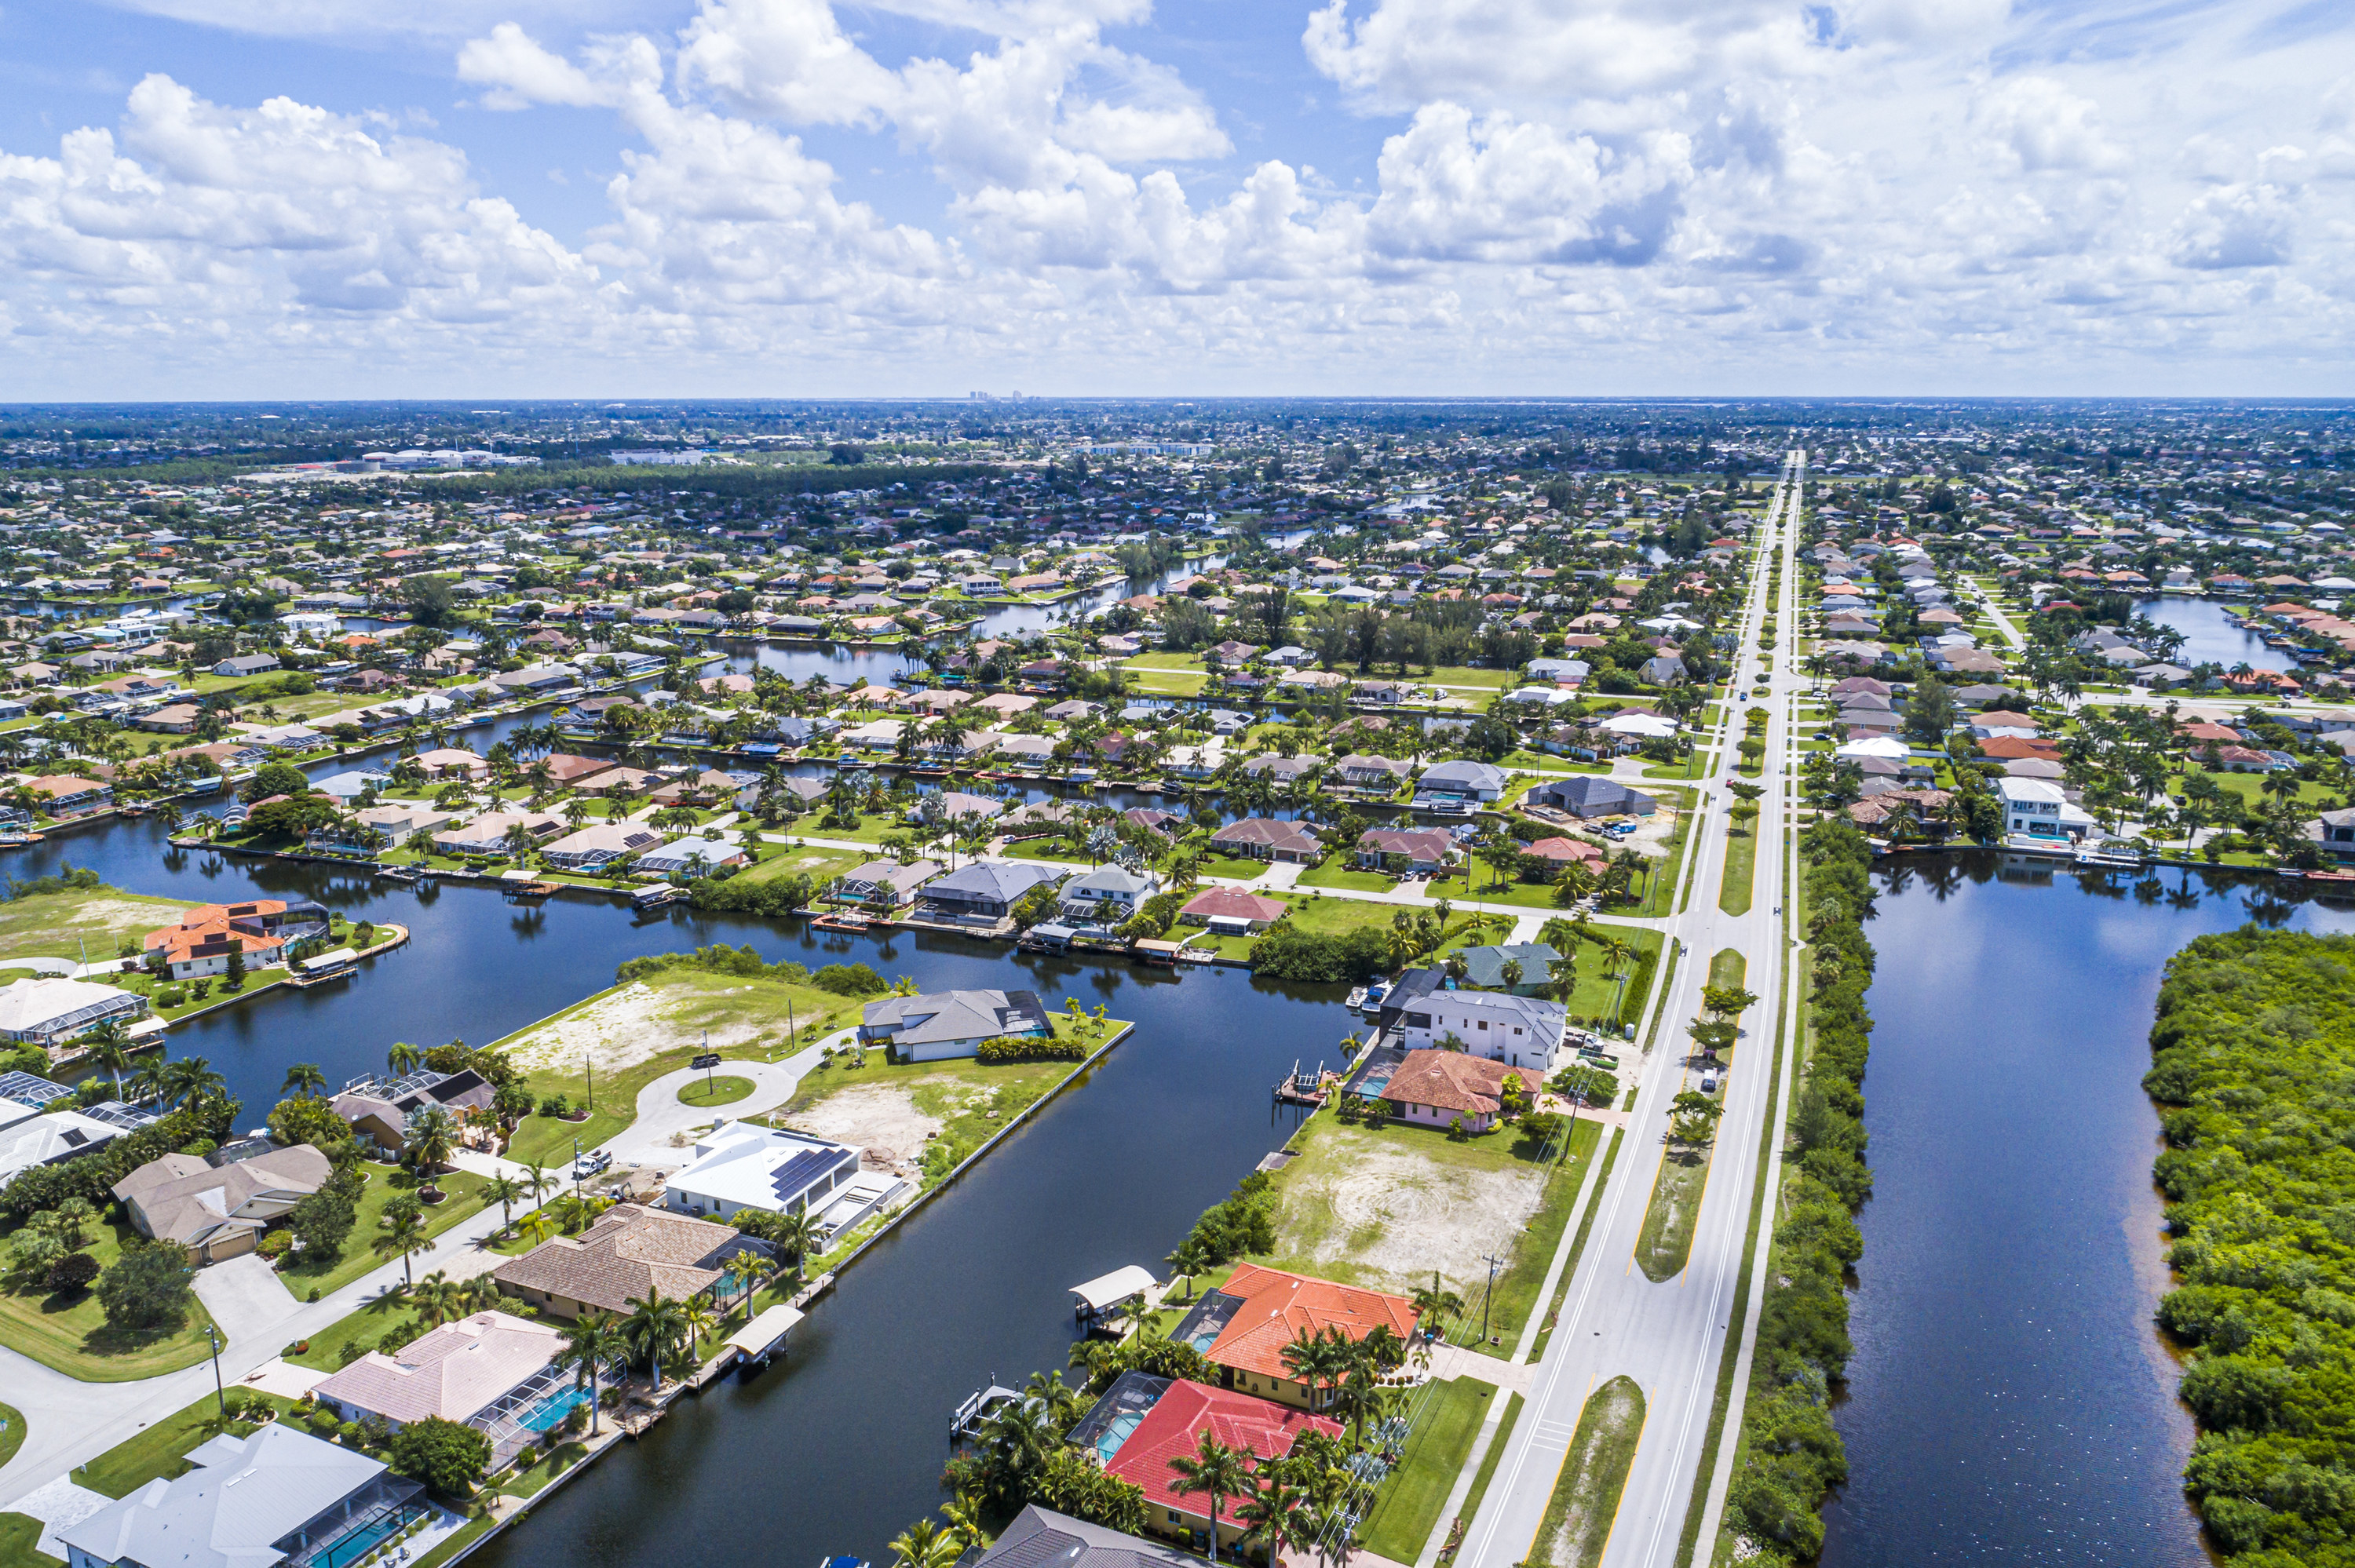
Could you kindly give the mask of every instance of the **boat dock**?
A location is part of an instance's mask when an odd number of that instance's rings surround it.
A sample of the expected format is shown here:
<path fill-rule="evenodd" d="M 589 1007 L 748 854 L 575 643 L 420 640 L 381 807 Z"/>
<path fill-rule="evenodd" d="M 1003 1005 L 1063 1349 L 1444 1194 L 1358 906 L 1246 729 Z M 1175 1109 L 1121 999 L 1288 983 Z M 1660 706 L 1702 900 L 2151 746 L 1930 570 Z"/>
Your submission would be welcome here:
<path fill-rule="evenodd" d="M 950 1431 L 951 1442 L 976 1436 L 985 1424 L 1000 1410 L 1020 1397 L 1018 1391 L 993 1383 L 970 1396 L 960 1404 L 953 1416 Z"/>
<path fill-rule="evenodd" d="M 1326 1102 L 1328 1094 L 1324 1083 L 1326 1075 L 1321 1061 L 1315 1070 L 1304 1071 L 1296 1061 L 1292 1074 L 1273 1087 L 1273 1099 L 1275 1104 L 1321 1107 Z"/>
<path fill-rule="evenodd" d="M 721 1351 L 700 1370 L 698 1386 L 708 1383 L 731 1368 L 741 1368 L 746 1374 L 763 1367 L 783 1350 L 789 1332 L 802 1321 L 806 1314 L 794 1306 L 781 1305 L 766 1308 L 722 1341 Z"/>
<path fill-rule="evenodd" d="M 1074 1319 L 1092 1329 L 1118 1305 L 1134 1300 L 1141 1301 L 1147 1308 L 1157 1304 L 1161 1287 L 1148 1269 L 1132 1264 L 1106 1275 L 1071 1287 L 1074 1298 Z"/>

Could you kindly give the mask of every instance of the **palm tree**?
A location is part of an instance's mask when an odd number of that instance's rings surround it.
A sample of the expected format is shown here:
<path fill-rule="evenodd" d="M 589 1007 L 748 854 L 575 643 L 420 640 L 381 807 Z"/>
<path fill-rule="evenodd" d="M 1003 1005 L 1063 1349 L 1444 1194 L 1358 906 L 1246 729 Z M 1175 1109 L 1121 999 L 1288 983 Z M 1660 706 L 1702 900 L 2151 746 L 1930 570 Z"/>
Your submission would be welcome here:
<path fill-rule="evenodd" d="M 768 1240 L 797 1270 L 821 1244 L 819 1225 L 815 1218 L 805 1210 L 779 1214 L 771 1224 Z"/>
<path fill-rule="evenodd" d="M 282 1084 L 282 1096 L 316 1097 L 324 1095 L 327 1081 L 323 1070 L 318 1065 L 308 1063 L 297 1063 L 289 1067 Z"/>
<path fill-rule="evenodd" d="M 449 1279 L 443 1270 L 436 1269 L 417 1284 L 412 1293 L 418 1304 L 418 1309 L 427 1327 L 436 1327 L 461 1314 L 464 1293 L 460 1283 Z"/>
<path fill-rule="evenodd" d="M 1235 1518 L 1247 1527 L 1242 1541 L 1259 1540 L 1269 1548 L 1271 1563 L 1276 1561 L 1285 1546 L 1305 1547 L 1314 1543 L 1315 1536 L 1303 1537 L 1307 1500 L 1305 1488 L 1279 1478 L 1272 1478 L 1236 1509 Z"/>
<path fill-rule="evenodd" d="M 428 1106 L 412 1114 L 405 1129 L 407 1150 L 421 1178 L 424 1192 L 438 1199 L 442 1194 L 432 1177 L 450 1160 L 459 1142 L 458 1126 L 447 1108 L 435 1105 Z"/>
<path fill-rule="evenodd" d="M 1431 1287 L 1416 1287 L 1412 1293 L 1411 1299 L 1419 1321 L 1426 1328 L 1444 1331 L 1445 1321 L 1464 1312 L 1465 1303 L 1461 1296 L 1445 1287 L 1435 1271 Z"/>
<path fill-rule="evenodd" d="M 709 1300 L 699 1296 L 687 1300 L 681 1308 L 681 1318 L 686 1329 L 685 1340 L 690 1347 L 710 1336 L 720 1323 Z"/>
<path fill-rule="evenodd" d="M 432 1244 L 421 1215 L 405 1210 L 389 1210 L 378 1217 L 378 1234 L 372 1242 L 372 1250 L 380 1257 L 389 1259 L 398 1255 L 402 1264 L 405 1286 L 414 1286 L 410 1259 L 431 1250 Z"/>
<path fill-rule="evenodd" d="M 226 1081 L 219 1073 L 210 1068 L 208 1059 L 193 1055 L 164 1064 L 156 1076 L 165 1099 L 176 1103 L 186 1103 L 193 1100 L 216 1097 L 226 1092 Z"/>
<path fill-rule="evenodd" d="M 1060 1370 L 1034 1372 L 1024 1388 L 1025 1400 L 1036 1400 L 1048 1418 L 1059 1427 L 1067 1429 L 1085 1413 L 1086 1402 L 1079 1392 L 1065 1383 Z"/>
<path fill-rule="evenodd" d="M 686 1333 L 686 1320 L 680 1301 L 664 1297 L 658 1287 L 651 1287 L 645 1298 L 630 1298 L 626 1303 L 633 1310 L 620 1327 L 635 1354 L 645 1354 L 653 1370 L 655 1393 L 662 1388 L 662 1362 L 665 1353 Z"/>
<path fill-rule="evenodd" d="M 423 1063 L 425 1054 L 422 1048 L 407 1042 L 396 1042 L 387 1054 L 389 1069 L 398 1076 L 405 1076 Z"/>
<path fill-rule="evenodd" d="M 628 1354 L 630 1346 L 609 1314 L 591 1308 L 561 1330 L 565 1343 L 558 1357 L 558 1365 L 577 1368 L 580 1379 L 590 1393 L 591 1436 L 598 1434 L 599 1377 L 601 1367 L 611 1366 Z"/>
<path fill-rule="evenodd" d="M 502 1209 L 502 1230 L 512 1224 L 512 1203 L 526 1194 L 522 1182 L 502 1171 L 495 1174 L 487 1181 L 483 1190 L 485 1202 L 497 1202 Z"/>
<path fill-rule="evenodd" d="M 116 1098 L 123 1097 L 123 1070 L 133 1064 L 134 1049 L 120 1018 L 107 1018 L 85 1040 L 89 1056 L 112 1075 Z"/>
<path fill-rule="evenodd" d="M 1173 1489 L 1181 1495 L 1206 1493 L 1210 1497 L 1210 1550 L 1214 1561 L 1219 1554 L 1219 1533 L 1225 1498 L 1244 1494 L 1252 1485 L 1252 1477 L 1246 1466 L 1246 1451 L 1229 1446 L 1206 1429 L 1199 1434 L 1196 1449 L 1189 1455 L 1180 1455 L 1167 1461 L 1177 1481 Z"/>
<path fill-rule="evenodd" d="M 943 1529 L 929 1519 L 917 1521 L 888 1544 L 894 1555 L 893 1568 L 951 1568 L 965 1549 L 965 1542 L 957 1531 Z"/>
<path fill-rule="evenodd" d="M 517 1179 L 522 1188 L 535 1203 L 543 1200 L 548 1193 L 559 1186 L 560 1182 L 540 1161 L 533 1160 L 525 1165 L 523 1175 Z"/>

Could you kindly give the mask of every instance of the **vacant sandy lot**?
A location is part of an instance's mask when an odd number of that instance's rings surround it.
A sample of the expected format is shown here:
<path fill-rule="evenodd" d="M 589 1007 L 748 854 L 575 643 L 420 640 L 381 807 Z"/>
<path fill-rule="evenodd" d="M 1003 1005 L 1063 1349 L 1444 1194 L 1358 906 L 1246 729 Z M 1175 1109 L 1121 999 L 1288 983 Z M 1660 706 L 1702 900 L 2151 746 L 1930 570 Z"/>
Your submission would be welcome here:
<path fill-rule="evenodd" d="M 1342 1160 L 1288 1173 L 1278 1219 L 1279 1253 L 1302 1257 L 1326 1273 L 1344 1267 L 1363 1282 L 1402 1289 L 1429 1282 L 1433 1270 L 1456 1284 L 1487 1277 L 1486 1255 L 1508 1258 L 1542 1198 L 1546 1172 L 1537 1168 L 1479 1169 L 1414 1151 L 1370 1146 L 1355 1148 Z"/>
<path fill-rule="evenodd" d="M 708 1025 L 698 1014 L 710 1011 L 698 1004 L 709 1000 L 695 993 L 661 992 L 644 983 L 633 983 L 589 1005 L 517 1037 L 506 1047 L 514 1062 L 527 1071 L 577 1070 L 585 1055 L 602 1070 L 617 1071 L 677 1048 L 699 1043 Z M 767 1033 L 783 1036 L 782 1022 L 772 1031 L 754 1021 L 721 1017 L 709 1023 L 711 1045 L 719 1051 L 741 1046 Z"/>
<path fill-rule="evenodd" d="M 880 1147 L 890 1150 L 897 1159 L 911 1160 L 920 1158 L 927 1140 L 944 1127 L 943 1119 L 918 1111 L 914 1102 L 914 1081 L 891 1084 L 860 1085 L 840 1088 L 809 1109 L 783 1118 L 787 1126 L 863 1150 Z"/>

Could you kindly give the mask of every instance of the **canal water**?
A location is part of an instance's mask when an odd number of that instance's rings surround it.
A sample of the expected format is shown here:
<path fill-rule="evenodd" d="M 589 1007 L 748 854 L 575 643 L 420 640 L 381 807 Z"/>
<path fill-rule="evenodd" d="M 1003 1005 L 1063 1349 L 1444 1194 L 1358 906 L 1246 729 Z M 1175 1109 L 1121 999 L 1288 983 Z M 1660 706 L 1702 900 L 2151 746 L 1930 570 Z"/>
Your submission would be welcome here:
<path fill-rule="evenodd" d="M 1156 1270 L 1193 1222 L 1290 1133 L 1292 1113 L 1273 1111 L 1268 1087 L 1297 1064 L 1339 1063 L 1338 1043 L 1352 1024 L 1337 987 L 1284 988 L 1226 968 L 1167 972 L 1027 953 L 948 936 L 815 937 L 802 926 L 669 914 L 638 918 L 614 902 L 561 895 L 535 909 L 509 906 L 489 888 L 451 886 L 427 895 L 319 865 L 167 851 L 154 822 L 121 820 L 64 833 L 11 858 L 7 870 L 28 879 L 70 860 L 132 891 L 204 900 L 312 897 L 358 916 L 409 924 L 412 943 L 368 961 L 352 983 L 306 993 L 281 990 L 172 1031 L 170 1054 L 208 1057 L 259 1123 L 291 1062 L 318 1062 L 333 1083 L 381 1068 L 392 1041 L 487 1043 L 613 982 L 615 965 L 640 953 L 749 942 L 769 960 L 863 961 L 928 989 L 1029 986 L 1055 1007 L 1068 995 L 1138 1026 L 1102 1064 L 863 1260 L 796 1332 L 785 1361 L 748 1383 L 728 1382 L 682 1404 L 640 1443 L 608 1457 L 475 1560 L 578 1568 L 744 1560 L 808 1564 L 837 1552 L 888 1562 L 887 1540 L 936 1507 L 949 1412 L 977 1386 L 1063 1365 L 1074 1333 L 1068 1287 L 1133 1262 Z"/>
<path fill-rule="evenodd" d="M 2168 1283 L 2151 1165 L 2158 1148 L 2156 1113 L 2142 1089 L 2152 1008 L 2165 960 L 2197 936 L 2249 923 L 2329 932 L 2355 929 L 2355 905 L 2297 901 L 2289 882 L 2175 871 L 2150 877 L 2057 872 L 2021 858 L 1982 853 L 1920 857 L 1884 878 L 1870 935 L 1880 958 L 1868 1005 L 1876 1022 L 1866 1097 L 1875 1194 L 1859 1218 L 1866 1245 L 1852 1300 L 1849 1380 L 1838 1420 L 1851 1477 L 1827 1513 L 1826 1568 L 1916 1568 L 1934 1563 L 2196 1568 L 2207 1559 L 2179 1483 L 2194 1427 L 2173 1394 L 2179 1372 L 2157 1337 L 2151 1315 Z"/>
<path fill-rule="evenodd" d="M 2137 604 L 2137 612 L 2153 621 L 2182 631 L 2187 641 L 2171 662 L 2186 668 L 2211 662 L 2229 670 L 2244 662 L 2253 670 L 2284 672 L 2295 669 L 2295 662 L 2285 651 L 2268 646 L 2263 640 L 2225 617 L 2222 605 L 2209 599 L 2170 596 Z"/>

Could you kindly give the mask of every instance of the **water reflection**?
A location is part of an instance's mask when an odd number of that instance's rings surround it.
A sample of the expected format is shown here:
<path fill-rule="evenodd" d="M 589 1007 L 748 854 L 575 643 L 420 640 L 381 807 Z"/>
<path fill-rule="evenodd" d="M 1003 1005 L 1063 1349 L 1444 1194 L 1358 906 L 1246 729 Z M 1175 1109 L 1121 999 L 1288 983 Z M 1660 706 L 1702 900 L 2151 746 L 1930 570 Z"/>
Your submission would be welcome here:
<path fill-rule="evenodd" d="M 1867 1004 L 1877 1022 L 1866 1098 L 1875 1193 L 1859 1219 L 1866 1239 L 1850 1323 L 1856 1349 L 1838 1422 L 1848 1446 L 1851 1478 L 1828 1511 L 1825 1564 L 1845 1568 L 1998 1562 L 2068 1568 L 2098 1562 L 2194 1568 L 2207 1560 L 2179 1483 L 2193 1428 L 2174 1397 L 2175 1370 L 2150 1322 L 2164 1277 L 2160 1202 L 2149 1179 L 2158 1120 L 2140 1086 L 2156 991 L 2166 959 L 2196 936 L 2255 921 L 2333 933 L 2355 928 L 2348 901 L 2270 877 L 2226 872 L 2083 873 L 2026 857 L 1978 853 L 1904 857 L 1884 869 L 1871 937 L 1880 959 Z"/>

